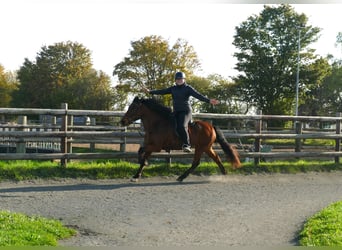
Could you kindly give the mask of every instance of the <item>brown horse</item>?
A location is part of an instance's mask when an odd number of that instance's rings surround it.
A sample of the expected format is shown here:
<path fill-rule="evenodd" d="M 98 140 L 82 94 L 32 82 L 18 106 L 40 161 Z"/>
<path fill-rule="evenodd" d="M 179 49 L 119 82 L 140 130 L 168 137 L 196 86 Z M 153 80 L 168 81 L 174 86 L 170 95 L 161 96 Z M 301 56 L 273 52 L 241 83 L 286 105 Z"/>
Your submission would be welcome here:
<path fill-rule="evenodd" d="M 147 164 L 147 161 L 153 152 L 159 152 L 162 150 L 170 151 L 171 150 L 180 150 L 182 144 L 177 135 L 172 117 L 171 109 L 160 104 L 154 99 L 142 99 L 135 97 L 121 121 L 122 126 L 127 126 L 140 118 L 145 130 L 144 145 L 138 150 L 138 158 L 140 167 L 137 173 L 133 176 L 133 180 L 137 180 L 141 177 L 143 169 Z M 238 153 L 235 148 L 228 144 L 222 132 L 219 128 L 213 126 L 209 123 L 204 121 L 196 121 L 189 126 L 189 133 L 191 144 L 191 146 L 195 148 L 194 156 L 191 167 L 178 177 L 177 181 L 183 181 L 188 175 L 192 173 L 199 164 L 202 153 L 204 152 L 216 162 L 220 169 L 221 173 L 225 175 L 227 173 L 218 154 L 213 150 L 212 146 L 215 141 L 219 143 L 232 165 L 234 169 L 241 166 Z"/>

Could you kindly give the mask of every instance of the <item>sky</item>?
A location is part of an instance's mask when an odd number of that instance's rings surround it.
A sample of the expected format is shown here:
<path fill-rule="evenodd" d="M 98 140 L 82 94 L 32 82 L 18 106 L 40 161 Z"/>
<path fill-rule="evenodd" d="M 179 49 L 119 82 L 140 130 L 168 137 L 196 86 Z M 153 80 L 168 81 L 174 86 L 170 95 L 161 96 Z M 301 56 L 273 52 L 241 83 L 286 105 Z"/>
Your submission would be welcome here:
<path fill-rule="evenodd" d="M 204 76 L 215 73 L 227 78 L 234 76 L 238 73 L 234 69 L 236 60 L 233 56 L 236 48 L 232 45 L 235 28 L 252 15 L 259 15 L 266 3 L 256 4 L 250 0 L 243 4 L 234 3 L 233 0 L 217 0 L 213 3 L 206 0 L 165 1 L 149 0 L 128 0 L 124 1 L 106 0 L 0 0 L 0 9 L 1 36 L 0 43 L 0 64 L 8 71 L 18 70 L 26 58 L 33 62 L 43 46 L 48 46 L 56 43 L 69 41 L 81 43 L 91 51 L 93 65 L 96 70 L 101 70 L 110 75 L 114 84 L 116 79 L 112 77 L 114 66 L 122 61 L 129 53 L 132 41 L 136 41 L 146 36 L 157 35 L 166 39 L 172 46 L 178 38 L 186 40 L 194 49 L 202 65 L 202 70 L 198 74 Z M 342 48 L 336 48 L 335 43 L 338 32 L 342 32 L 342 27 L 340 23 L 342 8 L 342 1 L 332 1 L 327 4 L 291 4 L 297 12 L 306 14 L 309 18 L 309 24 L 322 28 L 321 36 L 317 42 L 311 46 L 320 55 L 332 54 L 337 58 L 342 58 Z"/>

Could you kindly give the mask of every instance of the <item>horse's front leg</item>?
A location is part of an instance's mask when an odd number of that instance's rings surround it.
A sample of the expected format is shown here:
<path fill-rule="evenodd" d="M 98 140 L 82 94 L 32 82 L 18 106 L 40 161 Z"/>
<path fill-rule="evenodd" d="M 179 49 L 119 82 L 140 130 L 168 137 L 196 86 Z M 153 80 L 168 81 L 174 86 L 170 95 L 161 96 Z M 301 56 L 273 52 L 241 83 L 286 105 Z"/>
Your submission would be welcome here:
<path fill-rule="evenodd" d="M 144 147 L 140 147 L 138 151 L 138 161 L 140 165 L 140 166 L 137 172 L 132 178 L 131 180 L 134 181 L 138 181 L 142 174 L 144 167 L 148 165 L 148 159 L 151 154 L 151 152 L 146 152 Z"/>
<path fill-rule="evenodd" d="M 145 147 L 140 147 L 138 151 L 138 162 L 140 165 L 147 166 L 148 164 L 147 158 L 145 156 L 146 152 L 145 154 Z"/>

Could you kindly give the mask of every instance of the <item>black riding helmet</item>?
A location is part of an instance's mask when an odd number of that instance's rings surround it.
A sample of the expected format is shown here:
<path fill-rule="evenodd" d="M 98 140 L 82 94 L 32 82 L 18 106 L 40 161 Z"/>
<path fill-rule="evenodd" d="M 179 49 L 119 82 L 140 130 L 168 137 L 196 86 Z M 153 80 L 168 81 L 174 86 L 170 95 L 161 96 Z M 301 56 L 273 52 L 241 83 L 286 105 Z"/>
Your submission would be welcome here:
<path fill-rule="evenodd" d="M 185 73 L 181 72 L 177 72 L 175 75 L 175 79 L 179 79 L 186 78 Z"/>

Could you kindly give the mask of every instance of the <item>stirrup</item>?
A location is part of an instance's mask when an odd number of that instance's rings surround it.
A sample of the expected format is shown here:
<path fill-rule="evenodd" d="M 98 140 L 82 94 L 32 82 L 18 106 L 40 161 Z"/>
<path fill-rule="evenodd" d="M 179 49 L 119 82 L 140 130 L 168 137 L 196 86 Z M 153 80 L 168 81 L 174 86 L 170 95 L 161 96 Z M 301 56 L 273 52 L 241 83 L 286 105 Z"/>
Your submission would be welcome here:
<path fill-rule="evenodd" d="M 191 153 L 192 151 L 190 146 L 185 144 L 184 143 L 182 147 L 183 151 L 184 152 Z"/>

